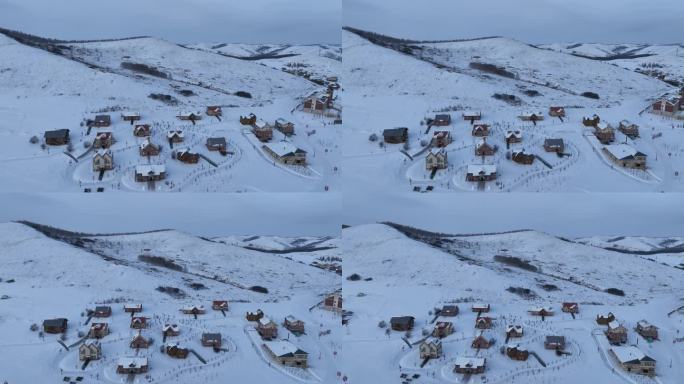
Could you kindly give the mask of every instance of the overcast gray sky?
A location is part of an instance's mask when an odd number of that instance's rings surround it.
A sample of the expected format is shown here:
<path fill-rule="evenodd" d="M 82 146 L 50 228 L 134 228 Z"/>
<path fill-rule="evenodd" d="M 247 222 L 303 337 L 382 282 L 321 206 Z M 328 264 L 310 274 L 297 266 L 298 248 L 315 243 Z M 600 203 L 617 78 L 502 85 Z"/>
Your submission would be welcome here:
<path fill-rule="evenodd" d="M 684 43 L 684 0 L 385 0 L 342 0 L 344 12 L 343 24 L 399 37 L 418 39 L 450 39 L 500 35 L 531 43 L 570 42 L 635 43 L 647 42 L 660 43 Z"/>
<path fill-rule="evenodd" d="M 0 0 L 0 26 L 42 36 L 66 39 L 82 39 L 109 38 L 138 35 L 149 35 L 163 38 L 180 43 L 206 42 L 285 43 L 340 43 L 341 36 L 340 32 L 342 15 L 341 0 L 308 1 L 304 0 L 63 0 Z"/>

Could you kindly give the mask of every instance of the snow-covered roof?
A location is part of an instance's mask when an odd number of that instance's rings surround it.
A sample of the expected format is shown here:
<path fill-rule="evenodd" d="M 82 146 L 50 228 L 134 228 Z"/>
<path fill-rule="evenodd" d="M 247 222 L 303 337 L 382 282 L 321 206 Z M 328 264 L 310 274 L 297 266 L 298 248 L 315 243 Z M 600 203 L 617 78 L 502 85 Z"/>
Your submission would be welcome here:
<path fill-rule="evenodd" d="M 96 151 L 94 157 L 103 157 L 106 155 L 110 156 L 112 155 L 112 151 L 109 149 L 100 149 Z"/>
<path fill-rule="evenodd" d="M 266 147 L 278 156 L 282 157 L 290 155 L 294 155 L 297 153 L 306 153 L 306 152 L 296 147 L 289 142 L 283 141 L 275 143 L 267 143 L 263 145 Z"/>
<path fill-rule="evenodd" d="M 257 120 L 254 124 L 256 128 L 261 129 L 266 128 L 268 124 L 268 123 L 261 119 Z"/>
<path fill-rule="evenodd" d="M 199 116 L 200 114 L 200 112 L 183 111 L 184 112 L 180 112 L 178 116 L 187 116 L 189 117 L 191 115 Z"/>
<path fill-rule="evenodd" d="M 607 123 L 602 121 L 597 124 L 596 128 L 600 130 L 605 130 L 613 128 Z"/>
<path fill-rule="evenodd" d="M 289 124 L 290 124 L 290 122 L 282 118 L 277 118 L 276 121 L 277 123 L 282 125 Z"/>
<path fill-rule="evenodd" d="M 605 149 L 617 159 L 626 159 L 631 158 L 635 156 L 646 156 L 646 155 L 638 151 L 634 148 L 626 144 L 613 144 L 604 146 Z"/>
<path fill-rule="evenodd" d="M 526 111 L 519 116 L 531 117 L 533 115 L 539 116 L 543 116 L 542 112 Z"/>
<path fill-rule="evenodd" d="M 151 139 L 147 138 L 141 142 L 140 145 L 140 149 L 144 149 L 149 146 L 152 145 L 153 145 L 150 140 Z"/>
<path fill-rule="evenodd" d="M 462 115 L 465 116 L 481 116 L 481 112 L 480 112 L 469 110 L 465 111 L 463 111 Z"/>
<path fill-rule="evenodd" d="M 620 363 L 626 363 L 634 361 L 640 361 L 646 359 L 651 360 L 653 359 L 649 357 L 642 351 L 636 347 L 632 346 L 620 346 L 611 348 L 611 350 Z"/>
<path fill-rule="evenodd" d="M 485 358 L 467 357 L 459 357 L 461 356 L 457 357 L 455 361 L 455 365 L 458 367 L 480 367 L 485 365 Z"/>
<path fill-rule="evenodd" d="M 279 341 L 265 342 L 266 347 L 276 356 L 280 357 L 288 355 L 301 354 L 306 354 L 306 352 L 296 347 L 295 345 L 288 341 L 282 340 L 284 341 Z"/>
<path fill-rule="evenodd" d="M 497 173 L 497 166 L 493 164 L 471 164 L 467 166 L 467 173 L 475 175 L 480 174 L 489 175 Z M 476 307 L 474 304 L 473 306 L 475 309 Z M 485 307 L 487 306 L 482 306 Z"/>
<path fill-rule="evenodd" d="M 608 328 L 611 329 L 615 329 L 620 327 L 621 326 L 619 322 L 616 320 L 614 320 L 608 323 Z"/>
<path fill-rule="evenodd" d="M 161 164 L 159 165 L 137 165 L 135 169 L 136 174 L 142 174 L 144 175 L 149 174 L 153 174 L 158 175 L 165 172 L 165 165 Z"/>
<path fill-rule="evenodd" d="M 427 344 L 440 345 L 442 344 L 442 342 L 440 338 L 434 337 L 427 337 L 429 338 L 425 339 L 423 343 Z"/>
<path fill-rule="evenodd" d="M 171 138 L 175 136 L 182 138 L 184 137 L 184 133 L 182 131 L 178 130 L 171 130 L 173 131 L 168 131 L 167 136 L 167 138 Z"/>
<path fill-rule="evenodd" d="M 123 115 L 121 116 L 130 117 L 139 117 L 140 115 L 140 113 L 138 112 L 126 112 L 121 114 Z"/>
<path fill-rule="evenodd" d="M 268 317 L 265 316 L 258 320 L 258 322 L 259 324 L 264 325 L 269 325 L 267 324 L 272 323 L 272 320 Z"/>
<path fill-rule="evenodd" d="M 512 137 L 521 138 L 522 136 L 522 135 L 521 131 L 517 130 L 513 131 L 514 130 L 510 130 L 506 131 L 505 137 L 508 138 Z"/>
<path fill-rule="evenodd" d="M 118 365 L 121 366 L 135 368 L 143 367 L 148 365 L 148 361 L 147 357 L 122 357 L 118 359 Z"/>

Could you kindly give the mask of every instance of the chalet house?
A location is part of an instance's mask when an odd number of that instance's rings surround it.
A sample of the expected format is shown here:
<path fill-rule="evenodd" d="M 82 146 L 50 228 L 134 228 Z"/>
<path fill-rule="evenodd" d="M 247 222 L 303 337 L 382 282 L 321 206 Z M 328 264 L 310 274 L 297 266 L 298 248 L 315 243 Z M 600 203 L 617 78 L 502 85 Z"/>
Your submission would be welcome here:
<path fill-rule="evenodd" d="M 519 338 L 523 336 L 523 329 L 522 325 L 507 325 L 505 334 L 506 333 L 507 337 L 512 338 Z"/>
<path fill-rule="evenodd" d="M 431 171 L 435 169 L 446 169 L 448 166 L 448 155 L 444 150 L 440 150 L 436 152 L 430 150 L 426 156 L 425 160 L 426 162 L 426 170 Z"/>
<path fill-rule="evenodd" d="M 135 169 L 135 181 L 140 182 L 157 181 L 165 179 L 166 175 L 165 165 L 137 165 Z"/>
<path fill-rule="evenodd" d="M 399 317 L 392 317 L 390 320 L 391 329 L 397 331 L 408 331 L 412 329 L 414 325 L 415 318 L 412 316 L 403 316 Z"/>
<path fill-rule="evenodd" d="M 211 137 L 206 139 L 206 146 L 208 150 L 213 151 L 225 151 L 227 147 L 227 142 L 225 138 L 226 137 Z"/>
<path fill-rule="evenodd" d="M 490 329 L 492 326 L 493 319 L 490 317 L 477 317 L 475 323 L 475 327 L 478 329 Z"/>
<path fill-rule="evenodd" d="M 222 311 L 228 311 L 229 309 L 229 304 L 227 300 L 215 300 L 213 301 L 212 302 L 212 308 L 213 310 Z"/>
<path fill-rule="evenodd" d="M 625 168 L 640 169 L 646 169 L 646 161 L 647 155 L 639 151 L 627 144 L 621 144 L 606 145 L 603 149 L 604 153 L 615 163 Z"/>
<path fill-rule="evenodd" d="M 201 344 L 206 347 L 221 348 L 222 338 L 220 333 L 203 333 L 201 339 Z"/>
<path fill-rule="evenodd" d="M 131 122 L 131 124 L 136 121 L 138 121 L 142 118 L 141 117 L 140 113 L 136 112 L 130 112 L 126 113 L 122 113 L 121 116 L 122 120 Z"/>
<path fill-rule="evenodd" d="M 627 329 L 616 321 L 614 320 L 608 324 L 608 328 L 606 332 L 605 331 L 606 336 L 611 344 L 622 344 L 627 342 L 628 338 Z"/>
<path fill-rule="evenodd" d="M 113 152 L 109 149 L 102 150 L 98 150 L 93 156 L 92 163 L 93 171 L 96 172 L 107 170 L 111 170 L 114 168 L 113 157 Z"/>
<path fill-rule="evenodd" d="M 609 350 L 625 371 L 650 376 L 655 376 L 656 360 L 646 355 L 639 349 L 633 346 L 622 346 L 618 347 L 614 347 Z"/>
<path fill-rule="evenodd" d="M 472 129 L 471 132 L 472 136 L 481 137 L 488 136 L 489 134 L 489 125 L 487 124 L 475 124 Z"/>
<path fill-rule="evenodd" d="M 472 122 L 475 121 L 481 120 L 482 116 L 481 112 L 469 111 L 464 111 L 462 114 L 463 120 Z"/>
<path fill-rule="evenodd" d="M 596 320 L 597 324 L 602 325 L 607 325 L 611 322 L 615 320 L 615 315 L 611 312 L 607 313 L 609 314 L 600 314 L 596 316 Z"/>
<path fill-rule="evenodd" d="M 443 338 L 447 337 L 454 332 L 454 327 L 452 322 L 446 322 L 441 321 L 437 322 L 433 330 L 432 335 L 435 337 L 439 338 Z"/>
<path fill-rule="evenodd" d="M 143 308 L 142 304 L 125 304 L 123 308 L 125 313 L 138 313 L 142 312 Z"/>
<path fill-rule="evenodd" d="M 471 306 L 471 310 L 472 312 L 481 313 L 485 313 L 489 312 L 491 308 L 490 304 L 478 303 L 476 303 Z"/>
<path fill-rule="evenodd" d="M 256 329 L 262 339 L 267 340 L 271 340 L 277 338 L 278 331 L 277 324 L 267 317 L 263 317 L 257 321 L 257 325 Z"/>
<path fill-rule="evenodd" d="M 327 296 L 324 300 L 324 309 L 329 310 L 335 312 L 341 312 L 343 307 L 342 305 L 343 301 L 341 293 L 336 292 Z"/>
<path fill-rule="evenodd" d="M 521 131 L 517 130 L 507 130 L 505 136 L 505 140 L 507 144 L 516 143 L 522 142 L 522 135 Z"/>
<path fill-rule="evenodd" d="M 308 366 L 308 353 L 296 347 L 295 345 L 288 341 L 276 341 L 272 342 L 268 342 L 263 344 L 267 352 L 273 360 L 277 361 L 281 365 L 290 367 L 307 368 Z"/>
<path fill-rule="evenodd" d="M 149 368 L 149 363 L 147 357 L 124 357 L 118 359 L 117 366 L 117 373 L 122 374 L 140 374 L 148 372 Z"/>
<path fill-rule="evenodd" d="M 283 326 L 291 332 L 295 334 L 303 334 L 305 331 L 305 323 L 301 320 L 299 320 L 290 315 L 289 315 L 285 317 L 284 321 Z"/>
<path fill-rule="evenodd" d="M 162 335 L 167 337 L 176 336 L 180 335 L 180 329 L 178 325 L 176 324 L 170 324 L 166 323 L 162 329 Z"/>
<path fill-rule="evenodd" d="M 79 346 L 79 361 L 99 360 L 102 356 L 100 343 L 98 341 L 88 342 L 86 341 Z"/>
<path fill-rule="evenodd" d="M 471 348 L 476 349 L 487 349 L 491 346 L 492 342 L 491 340 L 487 339 L 481 334 L 480 334 L 473 340 L 471 344 Z"/>
<path fill-rule="evenodd" d="M 147 348 L 149 347 L 151 343 L 150 340 L 142 336 L 141 332 L 139 331 L 131 340 L 129 344 L 130 348 L 134 349 L 138 349 Z"/>
<path fill-rule="evenodd" d="M 295 134 L 294 133 L 294 125 L 293 123 L 281 118 L 279 118 L 275 120 L 275 128 L 282 133 L 287 136 Z"/>
<path fill-rule="evenodd" d="M 632 123 L 627 120 L 623 120 L 619 123 L 619 127 L 618 130 L 624 134 L 632 139 L 638 138 L 639 136 L 639 126 L 636 124 Z"/>
<path fill-rule="evenodd" d="M 267 142 L 273 138 L 273 130 L 270 124 L 262 120 L 258 120 L 253 126 L 252 130 L 255 136 L 262 142 Z"/>
<path fill-rule="evenodd" d="M 589 127 L 593 127 L 597 126 L 600 122 L 601 120 L 599 116 L 595 114 L 593 116 L 589 117 L 583 117 L 582 121 L 584 126 Z"/>
<path fill-rule="evenodd" d="M 262 318 L 264 317 L 264 313 L 259 309 L 255 312 L 247 312 L 246 315 L 246 320 L 249 321 L 257 321 Z"/>
<path fill-rule="evenodd" d="M 439 148 L 448 146 L 452 141 L 452 137 L 450 132 L 448 131 L 436 131 L 433 133 L 433 137 L 431 143 L 433 147 L 437 147 Z"/>
<path fill-rule="evenodd" d="M 404 127 L 398 127 L 400 128 L 385 129 L 383 132 L 383 138 L 385 143 L 396 144 L 401 143 L 405 143 L 408 139 L 408 128 Z"/>
<path fill-rule="evenodd" d="M 528 154 L 523 151 L 514 151 L 511 155 L 511 160 L 519 164 L 528 165 L 533 164 L 533 163 L 535 159 L 535 155 L 531 154 Z"/>
<path fill-rule="evenodd" d="M 544 344 L 545 349 L 556 350 L 563 350 L 565 347 L 565 337 L 563 336 L 555 336 L 551 335 L 553 336 L 546 336 Z"/>
<path fill-rule="evenodd" d="M 540 316 L 544 317 L 553 316 L 554 312 L 552 308 L 534 307 L 536 308 L 530 308 L 528 311 L 529 314 L 533 316 Z"/>
<path fill-rule="evenodd" d="M 491 156 L 495 154 L 496 150 L 496 148 L 492 146 L 487 143 L 484 137 L 480 139 L 476 145 L 475 150 L 475 155 L 478 156 Z"/>
<path fill-rule="evenodd" d="M 202 116 L 200 112 L 182 112 L 177 115 L 178 120 L 189 121 L 201 120 Z"/>
<path fill-rule="evenodd" d="M 444 305 L 439 312 L 439 316 L 450 317 L 457 316 L 459 313 L 459 307 L 456 305 Z"/>
<path fill-rule="evenodd" d="M 250 126 L 254 125 L 255 124 L 257 120 L 257 116 L 255 114 L 251 113 L 247 116 L 240 116 L 239 120 L 241 125 Z"/>
<path fill-rule="evenodd" d="M 189 306 L 181 308 L 181 312 L 184 314 L 193 315 L 203 314 L 207 313 L 203 305 L 198 305 L 200 306 Z"/>
<path fill-rule="evenodd" d="M 451 124 L 451 116 L 448 114 L 437 114 L 433 120 L 432 123 L 433 126 L 447 126 Z"/>
<path fill-rule="evenodd" d="M 96 115 L 94 121 L 93 119 L 90 125 L 94 127 L 109 127 L 111 124 L 111 117 L 110 115 L 106 115 L 102 114 L 104 115 Z"/>
<path fill-rule="evenodd" d="M 615 135 L 613 127 L 608 124 L 604 122 L 599 122 L 595 127 L 594 134 L 599 141 L 603 144 L 608 144 L 615 140 Z"/>
<path fill-rule="evenodd" d="M 167 138 L 170 142 L 174 143 L 178 143 L 183 142 L 184 138 L 184 133 L 180 130 L 172 130 L 167 133 Z"/>
<path fill-rule="evenodd" d="M 149 137 L 151 133 L 151 126 L 148 124 L 143 124 L 141 125 L 135 125 L 133 131 L 134 136 L 139 137 Z"/>
<path fill-rule="evenodd" d="M 306 156 L 307 152 L 301 149 L 296 147 L 290 143 L 285 141 L 274 143 L 265 143 L 262 147 L 268 154 L 282 164 L 293 165 L 306 165 Z"/>
<path fill-rule="evenodd" d="M 160 151 L 160 147 L 154 144 L 147 138 L 139 145 L 139 150 L 140 156 L 146 157 L 151 156 L 155 156 L 159 155 Z"/>
<path fill-rule="evenodd" d="M 497 179 L 497 165 L 477 164 L 472 164 L 467 166 L 466 180 L 471 182 L 490 181 Z"/>
<path fill-rule="evenodd" d="M 526 361 L 529 356 L 529 352 L 527 349 L 523 348 L 518 345 L 507 345 L 505 348 L 505 354 L 510 358 L 514 360 L 522 361 Z"/>
<path fill-rule="evenodd" d="M 53 319 L 48 319 L 43 321 L 43 331 L 46 333 L 57 334 L 65 332 L 67 329 L 68 319 L 64 318 L 57 318 Z"/>
<path fill-rule="evenodd" d="M 527 111 L 529 112 L 525 112 L 518 116 L 520 120 L 525 121 L 530 121 L 534 122 L 539 121 L 544 119 L 544 114 L 541 112 L 533 112 Z"/>
<path fill-rule="evenodd" d="M 57 129 L 59 130 L 45 131 L 44 136 L 45 144 L 50 145 L 66 145 L 69 141 L 69 129 Z"/>
<path fill-rule="evenodd" d="M 651 112 L 657 114 L 668 116 L 671 116 L 678 112 L 682 107 L 683 102 L 681 97 L 675 97 L 667 98 L 668 97 L 660 99 L 652 104 Z"/>
<path fill-rule="evenodd" d="M 545 139 L 544 144 L 544 148 L 546 152 L 548 152 L 563 153 L 565 148 L 564 147 L 564 143 L 563 139 L 558 138 L 555 138 L 551 139 Z"/>
<path fill-rule="evenodd" d="M 419 348 L 420 358 L 422 359 L 439 358 L 442 354 L 442 341 L 438 338 L 427 338 L 421 343 Z"/>
<path fill-rule="evenodd" d="M 93 312 L 93 316 L 99 318 L 103 318 L 110 317 L 112 312 L 112 310 L 110 306 L 96 306 L 95 310 Z"/>
<path fill-rule="evenodd" d="M 101 132 L 97 133 L 93 142 L 93 148 L 109 148 L 114 142 L 113 136 L 112 132 Z"/>
<path fill-rule="evenodd" d="M 561 117 L 561 118 L 566 116 L 566 112 L 564 107 L 556 106 L 550 106 L 548 112 L 549 116 L 556 117 Z"/>
<path fill-rule="evenodd" d="M 109 328 L 108 323 L 92 323 L 89 330 L 88 334 L 88 338 L 96 339 L 100 339 L 103 338 L 109 334 Z"/>
<path fill-rule="evenodd" d="M 165 347 L 165 351 L 167 355 L 174 358 L 183 359 L 187 358 L 189 353 L 189 349 L 181 346 L 179 343 L 176 342 L 172 343 L 167 343 Z"/>
<path fill-rule="evenodd" d="M 219 117 L 222 116 L 222 108 L 219 106 L 207 106 L 206 110 L 206 114 L 209 116 Z"/>
<path fill-rule="evenodd" d="M 575 302 L 563 302 L 561 308 L 562 312 L 571 313 L 579 313 L 579 304 Z"/>
<path fill-rule="evenodd" d="M 635 330 L 637 333 L 646 339 L 652 341 L 658 339 L 658 327 L 651 324 L 645 320 L 641 320 L 637 322 Z"/>
<path fill-rule="evenodd" d="M 185 148 L 183 149 L 179 149 L 176 153 L 176 159 L 184 163 L 193 164 L 194 164 L 198 163 L 200 159 L 200 155 L 197 153 L 190 152 L 190 148 Z"/>
<path fill-rule="evenodd" d="M 480 374 L 485 372 L 486 358 L 464 357 L 457 357 L 455 363 L 454 372 L 462 374 Z"/>
<path fill-rule="evenodd" d="M 147 318 L 142 316 L 132 316 L 131 319 L 130 324 L 130 328 L 135 329 L 143 329 L 147 327 Z"/>
<path fill-rule="evenodd" d="M 317 97 L 316 96 L 312 96 L 304 100 L 303 107 L 303 111 L 308 113 L 319 114 L 324 113 L 327 107 L 326 103 Z"/>

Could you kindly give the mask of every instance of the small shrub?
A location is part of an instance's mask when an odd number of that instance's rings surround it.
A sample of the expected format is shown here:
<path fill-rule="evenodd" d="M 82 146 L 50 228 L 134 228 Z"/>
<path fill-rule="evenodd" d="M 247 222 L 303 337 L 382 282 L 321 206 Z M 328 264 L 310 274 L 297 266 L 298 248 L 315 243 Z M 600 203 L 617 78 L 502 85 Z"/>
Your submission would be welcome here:
<path fill-rule="evenodd" d="M 34 324 L 31 324 L 30 329 L 33 332 L 35 332 L 39 330 L 39 328 L 37 324 L 36 323 L 32 323 Z"/>
<path fill-rule="evenodd" d="M 29 141 L 32 144 L 37 144 L 39 142 L 39 138 L 35 135 L 31 137 Z"/>
<path fill-rule="evenodd" d="M 584 92 L 580 95 L 587 98 L 596 99 L 600 99 L 599 95 L 597 93 L 591 92 Z"/>
<path fill-rule="evenodd" d="M 357 281 L 361 280 L 361 276 L 355 273 L 347 277 L 347 280 L 352 281 Z"/>
<path fill-rule="evenodd" d="M 267 288 L 259 286 L 253 286 L 249 288 L 251 290 L 259 293 L 268 294 L 268 292 L 269 292 Z"/>
<path fill-rule="evenodd" d="M 249 92 L 243 91 L 237 91 L 236 93 L 235 91 L 235 96 L 236 96 L 244 98 L 252 98 L 252 96 Z"/>
<path fill-rule="evenodd" d="M 604 291 L 607 293 L 618 296 L 625 296 L 625 294 L 623 290 L 615 288 L 609 288 Z"/>
<path fill-rule="evenodd" d="M 387 324 L 386 321 L 382 320 L 378 323 L 378 327 L 381 328 L 386 328 Z"/>
<path fill-rule="evenodd" d="M 374 133 L 369 136 L 369 141 L 371 142 L 375 142 L 379 139 L 378 138 L 377 134 Z"/>

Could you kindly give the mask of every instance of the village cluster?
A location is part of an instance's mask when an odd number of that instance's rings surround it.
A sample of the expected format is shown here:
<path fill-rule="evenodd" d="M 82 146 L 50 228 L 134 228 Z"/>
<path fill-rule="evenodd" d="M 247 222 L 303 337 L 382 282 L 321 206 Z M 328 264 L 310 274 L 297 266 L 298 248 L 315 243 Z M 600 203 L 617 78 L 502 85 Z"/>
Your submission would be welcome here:
<path fill-rule="evenodd" d="M 273 362 L 282 366 L 306 369 L 309 365 L 308 360 L 309 354 L 295 345 L 289 338 L 279 339 L 279 325 L 259 308 L 254 312 L 246 312 L 245 319 L 262 340 L 260 347 Z M 119 357 L 116 361 L 115 373 L 131 375 L 147 374 L 153 368 L 149 357 L 141 355 L 141 351 L 150 348 L 153 343 L 151 318 L 143 313 L 143 303 L 123 304 L 123 312 L 130 315 L 129 328 L 135 331 L 134 336 L 128 340 L 128 346 L 132 351 L 129 356 Z M 66 336 L 56 341 L 67 351 L 78 346 L 78 356 L 84 371 L 91 361 L 100 360 L 104 355 L 102 340 L 111 334 L 110 323 L 105 321 L 112 316 L 113 310 L 110 305 L 98 305 L 88 310 L 85 325 L 90 324 L 87 331 L 79 334 L 79 339 L 71 345 L 65 345 Z M 191 353 L 203 364 L 209 363 L 202 353 L 176 340 L 184 332 L 177 322 L 164 323 L 158 331 L 164 343 L 159 347 L 161 353 L 173 359 L 187 359 Z M 216 353 L 229 352 L 223 343 L 224 338 L 218 328 L 214 331 L 201 333 L 199 344 Z M 42 332 L 46 334 L 56 334 L 67 335 L 69 320 L 65 318 L 45 319 L 42 324 Z M 305 323 L 290 314 L 283 319 L 281 326 L 297 337 L 306 334 Z M 319 305 L 321 309 L 337 313 L 342 313 L 342 297 L 340 292 L 332 292 Z M 190 305 L 180 309 L 180 313 L 196 320 L 207 313 L 207 309 L 202 305 Z M 211 304 L 211 310 L 222 313 L 225 318 L 229 309 L 228 300 L 214 300 Z"/>
<path fill-rule="evenodd" d="M 628 340 L 628 329 L 618 321 L 612 313 L 603 315 L 597 315 L 595 321 L 597 325 L 606 326 L 604 333 L 611 346 L 610 354 L 626 372 L 649 376 L 656 376 L 656 361 L 636 346 L 626 344 Z M 492 309 L 490 304 L 473 303 L 470 310 L 477 315 L 474 325 L 476 335 L 469 344 L 473 353 L 456 356 L 451 356 L 453 363 L 452 371 L 458 375 L 485 374 L 487 367 L 487 358 L 478 356 L 481 350 L 489 349 L 496 344 L 496 337 L 491 334 L 493 326 L 497 319 L 489 314 Z M 424 367 L 430 360 L 444 358 L 443 341 L 455 332 L 456 326 L 450 319 L 459 316 L 459 305 L 449 304 L 435 310 L 432 330 L 423 338 L 416 342 L 409 342 L 407 337 L 403 339 L 407 344 L 419 346 L 417 353 L 422 361 L 420 367 Z M 548 365 L 540 355 L 516 342 L 525 336 L 524 327 L 521 323 L 503 324 L 504 333 L 499 336 L 506 341 L 499 348 L 502 355 L 514 361 L 526 361 L 532 355 L 543 368 Z M 547 350 L 554 351 L 557 356 L 571 355 L 574 353 L 567 349 L 569 342 L 563 334 L 555 333 L 543 335 L 543 342 L 540 346 Z M 415 316 L 398 316 L 390 318 L 390 328 L 386 330 L 387 334 L 392 331 L 410 333 L 414 329 Z M 645 320 L 636 323 L 635 332 L 649 342 L 658 341 L 658 328 Z M 555 315 L 554 308 L 534 307 L 527 311 L 530 316 L 539 317 L 542 321 Z M 578 302 L 564 302 L 561 306 L 561 311 L 574 317 L 580 311 Z"/>

